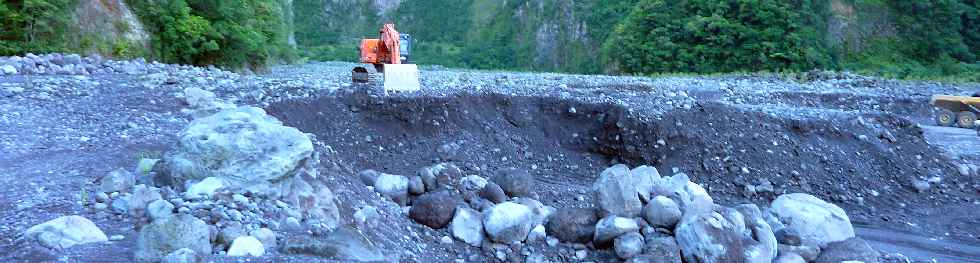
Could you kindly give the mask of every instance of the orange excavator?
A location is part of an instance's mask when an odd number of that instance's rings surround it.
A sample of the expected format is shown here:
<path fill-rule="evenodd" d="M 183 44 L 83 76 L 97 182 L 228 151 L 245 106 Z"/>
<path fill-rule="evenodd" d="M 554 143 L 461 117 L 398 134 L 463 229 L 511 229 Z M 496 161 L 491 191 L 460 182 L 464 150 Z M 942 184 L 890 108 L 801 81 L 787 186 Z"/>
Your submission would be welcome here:
<path fill-rule="evenodd" d="M 393 91 L 416 91 L 420 89 L 417 65 L 413 64 L 408 64 L 411 50 L 411 35 L 400 33 L 395 29 L 394 24 L 387 23 L 382 26 L 379 39 L 362 39 L 360 46 L 360 62 L 372 64 L 377 72 L 384 75 L 384 92 Z M 352 81 L 356 83 L 366 83 L 370 81 L 370 74 L 367 68 L 359 66 L 352 69 Z"/>

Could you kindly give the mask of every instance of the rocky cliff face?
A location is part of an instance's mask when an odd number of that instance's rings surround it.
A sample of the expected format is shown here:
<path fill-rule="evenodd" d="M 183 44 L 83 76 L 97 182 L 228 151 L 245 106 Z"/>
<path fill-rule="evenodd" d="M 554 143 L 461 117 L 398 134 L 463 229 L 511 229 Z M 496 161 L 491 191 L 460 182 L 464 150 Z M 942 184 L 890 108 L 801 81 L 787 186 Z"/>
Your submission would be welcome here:
<path fill-rule="evenodd" d="M 79 45 L 91 52 L 104 53 L 111 50 L 104 50 L 106 45 L 112 46 L 124 41 L 129 48 L 149 48 L 150 35 L 136 16 L 123 0 L 90 0 L 88 1 L 78 1 L 73 16 L 76 22 Z"/>

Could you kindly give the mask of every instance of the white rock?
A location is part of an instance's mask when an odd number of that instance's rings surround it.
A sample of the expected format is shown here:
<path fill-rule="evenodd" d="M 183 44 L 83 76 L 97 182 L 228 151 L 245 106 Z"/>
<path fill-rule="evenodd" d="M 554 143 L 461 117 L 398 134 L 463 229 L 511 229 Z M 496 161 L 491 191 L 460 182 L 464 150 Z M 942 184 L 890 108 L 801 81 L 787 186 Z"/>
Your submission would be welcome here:
<path fill-rule="evenodd" d="M 526 242 L 531 243 L 538 242 L 544 240 L 547 236 L 546 230 L 544 226 L 542 225 L 537 225 L 530 231 L 526 239 Z"/>
<path fill-rule="evenodd" d="M 359 225 L 363 225 L 370 221 L 374 218 L 378 216 L 378 210 L 373 206 L 364 206 L 356 211 L 353 216 L 355 223 Z"/>
<path fill-rule="evenodd" d="M 531 198 L 524 197 L 520 197 L 515 200 L 516 203 L 524 205 L 531 209 L 533 216 L 533 225 L 542 225 L 546 223 L 545 221 L 554 213 L 558 210 L 550 206 L 545 205 L 539 201 Z"/>
<path fill-rule="evenodd" d="M 488 181 L 484 178 L 477 175 L 469 175 L 461 179 L 461 185 L 463 189 L 473 191 L 477 191 L 484 188 Z"/>
<path fill-rule="evenodd" d="M 381 173 L 375 182 L 374 189 L 376 191 L 400 204 L 405 204 L 407 201 L 409 180 L 405 176 Z"/>
<path fill-rule="evenodd" d="M 10 75 L 17 74 L 17 69 L 14 67 L 10 65 L 0 65 L 0 71 L 2 71 L 2 73 L 6 75 Z"/>
<path fill-rule="evenodd" d="M 530 209 L 526 206 L 511 202 L 505 202 L 492 207 L 486 214 L 483 221 L 485 231 L 492 240 L 499 243 L 510 244 L 523 241 L 527 236 L 533 225 L 533 215 Z"/>
<path fill-rule="evenodd" d="M 639 230 L 639 226 L 636 221 L 630 218 L 615 216 L 608 216 L 599 220 L 596 226 L 593 242 L 597 244 L 606 244 L 612 241 L 617 237 L 623 234 L 631 232 L 635 232 Z"/>
<path fill-rule="evenodd" d="M 73 215 L 71 216 L 63 216 L 32 227 L 25 231 L 24 236 L 29 239 L 36 240 L 46 247 L 57 249 L 64 249 L 76 245 L 97 242 L 103 242 L 108 241 L 108 237 L 91 221 L 81 216 Z"/>
<path fill-rule="evenodd" d="M 823 247 L 830 242 L 842 241 L 855 236 L 854 230 L 845 211 L 839 207 L 808 194 L 800 193 L 780 195 L 770 206 L 769 212 L 786 227 L 794 230 L 799 233 L 803 244 L 809 246 Z"/>
<path fill-rule="evenodd" d="M 679 206 L 671 199 L 664 196 L 658 195 L 645 206 L 643 212 L 643 217 L 651 226 L 663 228 L 672 229 L 681 218 L 681 212 Z"/>
<path fill-rule="evenodd" d="M 223 180 L 219 178 L 215 177 L 207 177 L 189 187 L 185 193 L 185 198 L 189 199 L 193 199 L 208 198 L 212 197 L 217 190 L 225 186 Z"/>
<path fill-rule="evenodd" d="M 710 213 L 714 207 L 713 199 L 708 194 L 701 186 L 690 181 L 688 176 L 682 172 L 670 177 L 665 177 L 655 182 L 653 194 L 667 196 L 674 200 L 679 206 L 684 218 L 690 214 L 697 214 Z"/>
<path fill-rule="evenodd" d="M 453 236 L 466 243 L 473 246 L 480 246 L 484 238 L 484 231 L 481 213 L 469 208 L 460 207 L 456 209 L 455 214 L 450 224 L 450 230 Z"/>
<path fill-rule="evenodd" d="M 628 167 L 622 164 L 618 164 L 608 168 L 602 172 L 600 176 L 593 184 L 592 189 L 595 199 L 596 205 L 600 210 L 602 216 L 611 215 L 630 217 L 639 215 L 642 208 L 642 204 L 639 198 L 633 178 Z"/>
<path fill-rule="evenodd" d="M 661 176 L 655 167 L 643 165 L 635 168 L 630 171 L 638 196 L 644 201 L 649 201 L 651 197 L 650 195 L 652 191 L 654 183 L 660 180 Z"/>
<path fill-rule="evenodd" d="M 263 244 L 256 238 L 252 236 L 242 236 L 235 239 L 228 250 L 227 255 L 230 256 L 249 256 L 260 257 L 265 254 L 265 249 Z"/>

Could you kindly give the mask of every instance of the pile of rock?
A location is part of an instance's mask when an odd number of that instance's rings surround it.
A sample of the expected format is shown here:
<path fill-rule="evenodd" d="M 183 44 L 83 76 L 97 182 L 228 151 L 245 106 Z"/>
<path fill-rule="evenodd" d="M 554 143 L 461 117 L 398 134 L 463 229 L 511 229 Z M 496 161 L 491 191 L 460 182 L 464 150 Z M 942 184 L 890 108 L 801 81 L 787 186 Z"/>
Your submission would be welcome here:
<path fill-rule="evenodd" d="M 481 246 L 486 241 L 509 245 L 527 241 L 532 242 L 546 239 L 545 224 L 547 218 L 556 210 L 532 198 L 533 178 L 524 170 L 509 168 L 497 170 L 489 180 L 478 175 L 463 175 L 462 171 L 453 163 L 441 163 L 419 169 L 416 175 L 410 176 L 393 175 L 370 170 L 360 171 L 359 176 L 364 183 L 382 195 L 402 205 L 410 205 L 408 216 L 415 221 L 434 229 L 449 228 L 453 237 L 473 246 Z"/>
<path fill-rule="evenodd" d="M 0 57 L 0 75 L 28 74 L 35 75 L 78 75 L 101 74 L 117 74 L 140 75 L 171 71 L 175 69 L 187 71 L 200 70 L 200 68 L 186 65 L 172 65 L 155 62 L 148 62 L 142 58 L 126 61 L 107 60 L 98 55 L 84 57 L 77 54 L 66 54 L 54 53 L 38 55 L 28 53 L 23 56 Z"/>
<path fill-rule="evenodd" d="M 135 172 L 119 169 L 102 178 L 92 206 L 96 209 L 111 211 L 118 214 L 131 216 L 149 223 L 141 228 L 134 257 L 141 262 L 155 262 L 168 258 L 194 258 L 215 253 L 231 256 L 263 256 L 266 250 L 277 246 L 275 230 L 324 232 L 337 228 L 339 221 L 339 210 L 331 190 L 322 184 L 317 173 L 318 158 L 313 146 L 312 137 L 282 123 L 258 108 L 232 106 L 210 115 L 197 118 L 180 134 L 178 144 L 160 160 L 144 159 L 139 162 Z"/>
<path fill-rule="evenodd" d="M 448 227 L 453 237 L 473 246 L 486 246 L 488 242 L 505 246 L 544 240 L 552 247 L 559 242 L 581 244 L 574 258 L 582 260 L 588 256 L 584 248 L 611 249 L 618 258 L 632 262 L 774 262 L 832 262 L 826 260 L 860 260 L 866 262 L 877 262 L 877 253 L 862 240 L 857 238 L 846 214 L 839 207 L 806 194 L 786 194 L 778 197 L 769 207 L 762 209 L 751 203 L 729 207 L 718 205 L 704 189 L 683 173 L 662 177 L 655 167 L 642 166 L 631 169 L 624 165 L 615 165 L 604 170 L 592 187 L 595 207 L 555 209 L 531 198 L 533 180 L 526 172 L 514 169 L 497 170 L 489 180 L 475 175 L 463 176 L 456 167 L 448 163 L 424 168 L 417 177 L 423 181 L 423 189 L 432 191 L 420 193 L 407 190 L 415 179 L 368 170 L 361 173 L 361 178 L 385 196 L 411 206 L 409 217 L 419 223 L 435 229 Z M 434 171 L 431 186 L 424 183 L 430 171 Z M 442 174 L 444 167 L 450 167 L 450 173 Z M 503 260 L 508 255 L 497 255 Z"/>
<path fill-rule="evenodd" d="M 877 262 L 877 253 L 856 237 L 847 215 L 838 207 L 807 194 L 798 193 L 781 195 L 764 211 L 752 203 L 728 207 L 715 204 L 705 190 L 682 173 L 662 178 L 654 167 L 641 166 L 631 170 L 624 165 L 616 165 L 605 170 L 593 186 L 598 217 L 590 215 L 589 211 L 570 212 L 559 211 L 552 220 L 554 226 L 550 229 L 560 240 L 568 242 L 585 242 L 590 231 L 591 219 L 599 218 L 594 225 L 593 245 L 600 248 L 612 245 L 618 257 L 635 262 L 650 262 L 654 259 L 673 262 L 769 262 L 778 259 L 782 262 L 823 262 L 819 258 L 823 257 L 835 260 L 861 260 L 865 262 Z M 843 248 L 866 247 L 858 252 L 841 250 Z"/>

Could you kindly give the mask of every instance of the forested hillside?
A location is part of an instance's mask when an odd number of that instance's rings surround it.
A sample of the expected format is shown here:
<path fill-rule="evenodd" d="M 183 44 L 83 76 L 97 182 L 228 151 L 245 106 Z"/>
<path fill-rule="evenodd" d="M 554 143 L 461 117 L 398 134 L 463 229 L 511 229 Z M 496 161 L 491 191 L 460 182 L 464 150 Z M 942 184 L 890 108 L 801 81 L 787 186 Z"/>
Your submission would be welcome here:
<path fill-rule="evenodd" d="M 595 73 L 645 74 L 671 72 L 707 73 L 745 71 L 797 71 L 815 69 L 851 70 L 900 78 L 934 78 L 947 76 L 975 80 L 980 79 L 977 64 L 979 26 L 976 0 L 800 0 L 796 1 L 762 0 L 717 1 L 713 0 L 674 1 L 656 0 L 533 0 L 511 1 L 463 0 L 404 1 L 394 6 L 380 6 L 372 2 L 311 0 L 296 0 L 297 22 L 305 27 L 298 40 L 306 55 L 321 60 L 353 60 L 357 38 L 376 35 L 377 25 L 385 21 L 395 21 L 401 31 L 412 33 L 416 38 L 416 60 L 420 63 L 486 69 L 509 69 Z M 353 12 L 339 12 L 330 10 L 357 10 Z"/>

